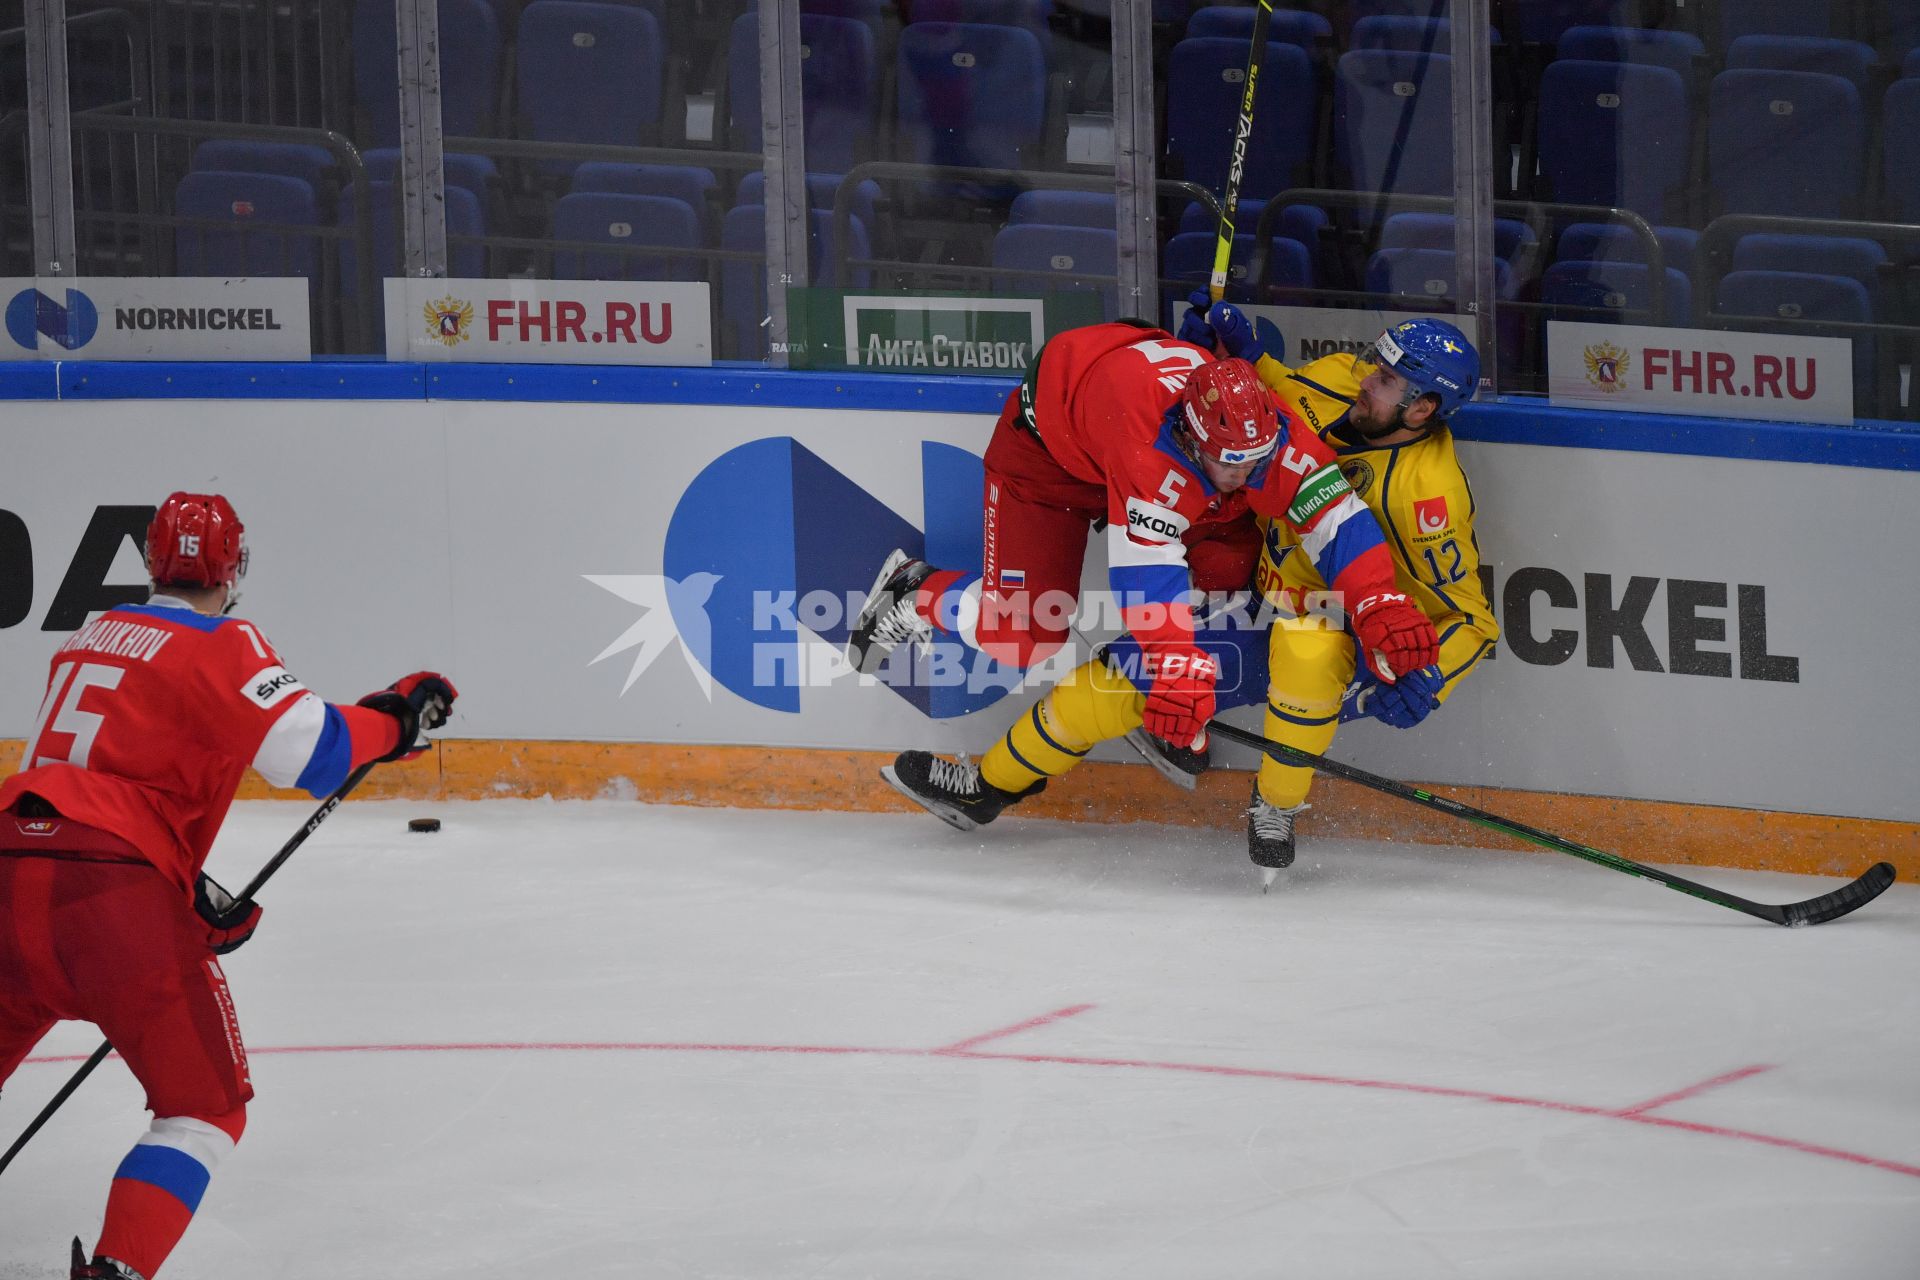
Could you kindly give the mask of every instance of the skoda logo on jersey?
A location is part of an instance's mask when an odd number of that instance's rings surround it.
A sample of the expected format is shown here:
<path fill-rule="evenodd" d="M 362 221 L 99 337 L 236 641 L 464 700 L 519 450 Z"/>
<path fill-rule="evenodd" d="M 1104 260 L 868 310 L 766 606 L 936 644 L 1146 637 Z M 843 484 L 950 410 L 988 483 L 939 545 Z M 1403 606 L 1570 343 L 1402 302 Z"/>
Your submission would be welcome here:
<path fill-rule="evenodd" d="M 80 290 L 66 289 L 63 302 L 35 288 L 19 291 L 8 303 L 5 312 L 5 324 L 8 335 L 18 346 L 30 351 L 37 350 L 39 337 L 44 336 L 64 350 L 76 350 L 86 345 L 98 331 L 98 312 L 92 300 Z"/>
<path fill-rule="evenodd" d="M 587 576 L 587 581 L 641 608 L 641 616 L 591 660 L 596 663 L 631 651 L 623 694 L 665 653 L 677 649 L 711 699 L 713 683 L 767 710 L 800 713 L 809 687 L 854 678 L 841 655 L 853 616 L 883 558 L 895 547 L 953 566 L 981 564 L 983 463 L 976 455 L 952 446 L 924 441 L 920 447 L 924 532 L 819 455 L 788 436 L 740 444 L 714 460 L 687 485 L 669 520 L 660 574 Z M 991 704 L 1017 682 L 978 654 L 951 640 L 936 643 L 932 658 L 918 657 L 913 682 L 882 680 L 888 688 L 933 718 L 960 716 Z M 929 669 L 962 672 L 961 680 L 922 679 Z"/>

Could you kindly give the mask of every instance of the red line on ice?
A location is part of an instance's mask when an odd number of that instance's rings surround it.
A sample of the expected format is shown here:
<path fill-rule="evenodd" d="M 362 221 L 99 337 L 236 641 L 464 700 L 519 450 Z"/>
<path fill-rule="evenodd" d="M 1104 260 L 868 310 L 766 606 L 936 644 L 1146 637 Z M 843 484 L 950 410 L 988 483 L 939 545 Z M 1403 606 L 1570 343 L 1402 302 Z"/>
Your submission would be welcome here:
<path fill-rule="evenodd" d="M 1757 1064 L 1727 1072 L 1683 1089 L 1668 1093 L 1629 1108 L 1620 1109 L 1616 1114 L 1624 1118 L 1637 1117 L 1675 1102 L 1699 1095 L 1711 1089 L 1739 1081 L 1772 1069 L 1769 1064 Z"/>
<path fill-rule="evenodd" d="M 1080 1004 L 1062 1008 L 1003 1028 L 964 1039 L 931 1052 L 944 1055 L 961 1055 L 971 1050 L 974 1046 L 1005 1037 L 1085 1012 L 1094 1007 L 1089 1004 Z"/>
<path fill-rule="evenodd" d="M 1124 1070 L 1151 1071 L 1341 1087 L 1480 1102 L 1593 1117 L 1763 1145 L 1920 1179 L 1920 1166 L 1785 1137 L 1646 1114 L 1646 1110 L 1762 1068 L 1747 1068 L 1627 1110 L 1445 1086 L 1218 1064 L 1051 1054 L 988 1052 L 953 1046 L 930 1049 L 837 1045 L 670 1042 L 471 1042 L 436 1044 L 362 1044 L 249 1047 L 250 1057 L 302 1054 L 498 1052 L 665 1052 L 782 1055 L 927 1057 Z M 956 1043 L 961 1046 L 1010 1034 L 1087 1008 L 1078 1005 L 998 1031 Z M 83 1062 L 84 1054 L 27 1058 L 22 1065 Z"/>

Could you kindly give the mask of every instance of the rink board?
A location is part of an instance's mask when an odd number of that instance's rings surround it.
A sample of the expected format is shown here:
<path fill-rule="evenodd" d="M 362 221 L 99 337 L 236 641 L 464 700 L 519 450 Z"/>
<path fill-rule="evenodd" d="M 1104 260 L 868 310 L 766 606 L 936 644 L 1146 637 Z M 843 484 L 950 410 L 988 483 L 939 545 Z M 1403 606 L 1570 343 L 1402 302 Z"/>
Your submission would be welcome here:
<path fill-rule="evenodd" d="M 423 664 L 446 668 L 463 688 L 453 743 L 734 744 L 881 752 L 912 746 L 982 751 L 1032 694 L 988 688 L 893 689 L 833 669 L 835 617 L 789 606 L 862 594 L 884 549 L 920 537 L 938 560 L 978 545 L 978 463 L 992 420 L 983 414 L 706 405 L 69 400 L 10 404 L 0 436 L 11 464 L 0 502 L 0 738 L 24 739 L 38 710 L 39 672 L 79 609 L 136 589 L 143 576 L 128 514 L 175 487 L 223 490 L 248 520 L 254 567 L 242 605 L 309 685 L 342 700 Z M 1337 752 L 1383 774 L 1465 786 L 1872 819 L 1908 825 L 1920 819 L 1911 766 L 1920 687 L 1896 676 L 1904 644 L 1920 627 L 1909 549 L 1887 530 L 1887 513 L 1913 509 L 1917 479 L 1908 471 L 1471 441 L 1461 443 L 1479 506 L 1479 536 L 1505 634 L 1498 653 L 1429 724 L 1406 735 L 1367 722 L 1344 730 Z M 504 769 L 491 792 L 548 789 Z M 1093 541 L 1085 583 L 1100 586 L 1105 552 Z M 591 744 L 572 768 L 593 775 Z"/>

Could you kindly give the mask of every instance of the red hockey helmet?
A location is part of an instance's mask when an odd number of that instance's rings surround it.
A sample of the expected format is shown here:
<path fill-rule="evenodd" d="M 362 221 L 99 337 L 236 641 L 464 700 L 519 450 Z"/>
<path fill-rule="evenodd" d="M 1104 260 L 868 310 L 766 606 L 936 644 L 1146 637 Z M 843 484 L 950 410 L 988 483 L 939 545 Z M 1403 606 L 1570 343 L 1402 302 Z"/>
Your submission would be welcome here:
<path fill-rule="evenodd" d="M 1223 465 L 1236 466 L 1259 461 L 1274 452 L 1283 426 L 1271 396 L 1251 364 L 1244 359 L 1225 359 L 1202 365 L 1189 376 L 1182 394 L 1182 420 L 1198 451 Z"/>
<path fill-rule="evenodd" d="M 159 507 L 146 535 L 146 560 L 150 576 L 156 585 L 201 588 L 227 586 L 231 591 L 246 571 L 248 559 L 243 526 L 230 502 L 222 495 L 175 492 Z"/>

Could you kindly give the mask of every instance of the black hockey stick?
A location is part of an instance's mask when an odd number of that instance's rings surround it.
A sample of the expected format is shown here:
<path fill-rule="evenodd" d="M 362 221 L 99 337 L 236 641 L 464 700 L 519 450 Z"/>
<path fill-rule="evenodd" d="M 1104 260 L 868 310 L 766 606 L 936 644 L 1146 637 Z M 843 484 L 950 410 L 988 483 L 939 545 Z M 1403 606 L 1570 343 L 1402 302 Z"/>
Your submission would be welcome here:
<path fill-rule="evenodd" d="M 1217 720 L 1209 721 L 1209 730 L 1232 742 L 1255 748 L 1284 765 L 1308 767 L 1537 845 L 1659 883 L 1702 900 L 1784 926 L 1793 927 L 1823 923 L 1844 916 L 1878 896 L 1896 880 L 1895 868 L 1887 862 L 1877 863 L 1853 881 L 1832 892 L 1800 902 L 1778 905 L 1758 903 L 1568 839 L 1498 815 L 1376 775 L 1348 764 L 1268 739 Z"/>
<path fill-rule="evenodd" d="M 302 826 L 236 897 L 235 901 L 250 901 L 278 869 L 319 827 L 372 770 L 376 761 L 361 765 L 328 797 Z M 103 1041 L 0 1158 L 0 1173 L 4 1172 L 17 1155 L 87 1078 L 112 1052 L 111 1043 Z"/>
<path fill-rule="evenodd" d="M 1230 258 L 1235 232 L 1234 222 L 1252 129 L 1259 77 L 1264 65 L 1266 42 L 1272 11 L 1272 0 L 1258 0 L 1250 44 L 1242 98 L 1230 151 L 1230 159 L 1223 196 L 1209 290 L 1211 301 L 1222 300 L 1226 288 Z"/>

